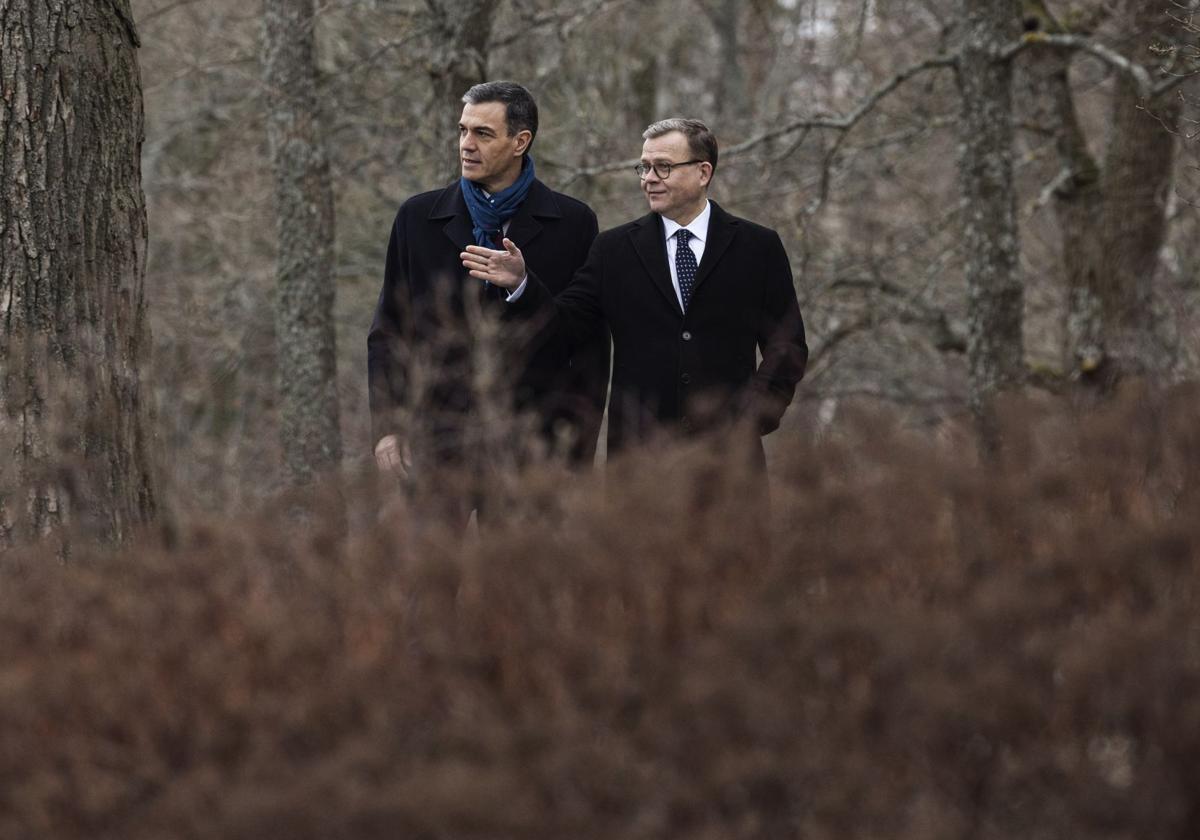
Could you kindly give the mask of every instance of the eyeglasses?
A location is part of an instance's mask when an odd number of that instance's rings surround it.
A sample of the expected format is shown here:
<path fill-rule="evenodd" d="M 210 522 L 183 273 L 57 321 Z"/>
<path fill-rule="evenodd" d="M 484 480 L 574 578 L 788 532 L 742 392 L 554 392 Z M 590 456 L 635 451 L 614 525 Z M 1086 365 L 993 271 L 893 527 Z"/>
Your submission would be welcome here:
<path fill-rule="evenodd" d="M 691 160 L 679 163 L 659 162 L 651 164 L 638 163 L 633 169 L 640 179 L 644 180 L 652 169 L 659 179 L 664 180 L 668 179 L 673 169 L 677 167 L 706 162 L 698 159 Z"/>

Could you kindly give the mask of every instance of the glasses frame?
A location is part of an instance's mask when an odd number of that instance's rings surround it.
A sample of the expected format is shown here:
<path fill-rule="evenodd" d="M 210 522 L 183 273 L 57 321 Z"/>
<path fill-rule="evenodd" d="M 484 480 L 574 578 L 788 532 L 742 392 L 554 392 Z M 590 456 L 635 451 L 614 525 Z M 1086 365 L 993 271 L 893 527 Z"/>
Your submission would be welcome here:
<path fill-rule="evenodd" d="M 645 180 L 652 170 L 660 180 L 667 180 L 670 176 L 671 172 L 677 167 L 708 162 L 700 159 L 694 159 L 678 163 L 662 162 L 649 164 L 639 163 L 632 168 L 639 178 L 639 180 Z"/>

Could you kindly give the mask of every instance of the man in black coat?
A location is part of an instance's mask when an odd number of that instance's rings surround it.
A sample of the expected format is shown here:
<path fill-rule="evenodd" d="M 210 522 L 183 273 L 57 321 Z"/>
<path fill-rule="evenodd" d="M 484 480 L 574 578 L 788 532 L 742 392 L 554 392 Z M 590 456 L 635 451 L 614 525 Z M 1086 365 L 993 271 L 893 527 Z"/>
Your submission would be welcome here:
<path fill-rule="evenodd" d="M 728 213 L 706 197 L 718 158 L 717 142 L 703 122 L 669 118 L 647 128 L 640 162 L 636 168 L 651 211 L 648 215 L 598 235 L 585 264 L 565 291 L 557 294 L 531 263 L 527 270 L 521 249 L 506 239 L 504 252 L 471 245 L 461 256 L 472 276 L 512 290 L 509 304 L 515 312 L 530 317 L 540 311 L 552 311 L 555 330 L 571 339 L 586 336 L 602 323 L 611 330 L 614 353 L 608 436 L 610 454 L 662 427 L 692 434 L 741 421 L 755 432 L 752 456 L 760 466 L 765 465 L 760 437 L 776 429 L 805 370 L 808 355 L 804 329 L 786 252 L 776 232 Z"/>
<path fill-rule="evenodd" d="M 379 467 L 407 478 L 416 458 L 419 472 L 448 465 L 478 466 L 487 449 L 480 414 L 488 398 L 497 402 L 493 409 L 535 412 L 544 438 L 551 447 L 568 441 L 573 459 L 589 463 L 595 447 L 607 388 L 610 341 L 600 330 L 566 348 L 551 342 L 487 343 L 506 332 L 493 327 L 506 312 L 505 292 L 493 285 L 469 278 L 458 257 L 468 243 L 498 243 L 504 235 L 523 249 L 529 266 L 548 290 L 561 291 L 584 261 L 597 232 L 596 216 L 584 203 L 549 189 L 535 177 L 529 150 L 537 131 L 537 106 L 525 87 L 506 81 L 473 86 L 466 94 L 459 129 L 462 179 L 449 187 L 411 197 L 400 207 L 391 230 L 382 289 L 368 338 L 368 367 L 373 437 Z"/>

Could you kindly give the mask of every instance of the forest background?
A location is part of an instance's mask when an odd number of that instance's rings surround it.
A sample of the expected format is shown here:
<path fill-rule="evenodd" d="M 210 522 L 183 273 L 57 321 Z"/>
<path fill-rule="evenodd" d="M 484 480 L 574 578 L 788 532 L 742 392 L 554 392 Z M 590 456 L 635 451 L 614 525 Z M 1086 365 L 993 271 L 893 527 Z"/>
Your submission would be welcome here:
<path fill-rule="evenodd" d="M 1196 4 L 1169 0 L 583 0 L 574 4 L 527 0 L 262 0 L 0 0 L 2 439 L 15 456 L 0 463 L 0 837 L 694 838 L 1200 837 L 1200 428 L 1196 147 Z M 527 84 L 542 107 L 535 157 L 543 180 L 590 203 L 605 228 L 645 212 L 632 168 L 646 123 L 675 113 L 705 119 L 723 144 L 713 197 L 729 210 L 778 229 L 789 251 L 810 338 L 812 364 L 781 429 L 768 439 L 773 498 L 765 550 L 757 499 L 707 442 L 676 442 L 611 465 L 610 486 L 546 463 L 502 487 L 505 516 L 474 540 L 426 526 L 374 472 L 366 401 L 365 344 L 391 218 L 404 197 L 451 182 L 460 94 L 474 82 L 504 77 Z M 293 490 L 330 466 L 339 479 Z"/>
<path fill-rule="evenodd" d="M 336 198 L 337 392 L 347 458 L 369 457 L 364 338 L 377 296 L 388 229 L 400 200 L 450 181 L 461 88 L 484 78 L 513 78 L 533 89 L 543 114 L 535 154 L 542 179 L 592 204 L 604 229 L 645 212 L 631 164 L 649 121 L 678 113 L 708 120 L 723 146 L 713 197 L 729 210 L 780 230 L 791 257 L 813 353 L 809 371 L 781 437 L 808 433 L 815 418 L 832 425 L 846 401 L 898 408 L 914 426 L 930 427 L 968 407 L 969 244 L 958 162 L 963 144 L 997 142 L 965 131 L 954 71 L 935 62 L 953 51 L 963 29 L 955 2 L 767 2 L 763 0 L 640 3 L 591 1 L 583 3 L 324 3 L 316 22 L 319 93 Z M 153 337 L 157 404 L 173 481 L 216 507 L 274 490 L 280 467 L 275 321 L 276 232 L 261 56 L 261 13 L 242 3 L 134 3 L 143 43 L 147 125 L 144 174 L 151 227 L 146 289 Z M 1012 161 L 1018 233 L 1004 243 L 1023 297 L 1017 322 L 1001 324 L 994 339 L 1037 381 L 1055 387 L 1087 377 L 1110 349 L 1086 327 L 1070 329 L 1090 308 L 1078 264 L 1095 258 L 1117 290 L 1106 330 L 1140 320 L 1146 366 L 1169 381 L 1194 375 L 1198 360 L 1196 220 L 1188 181 L 1194 166 L 1182 83 L 1144 101 L 1131 74 L 1086 49 L 1040 46 L 1015 58 L 1012 139 L 984 153 Z M 1188 73 L 1190 33 L 1172 3 L 1099 1 L 1058 4 L 1052 18 L 1027 3 L 1021 19 L 1031 28 L 1071 34 L 1145 67 L 1157 85 Z"/>

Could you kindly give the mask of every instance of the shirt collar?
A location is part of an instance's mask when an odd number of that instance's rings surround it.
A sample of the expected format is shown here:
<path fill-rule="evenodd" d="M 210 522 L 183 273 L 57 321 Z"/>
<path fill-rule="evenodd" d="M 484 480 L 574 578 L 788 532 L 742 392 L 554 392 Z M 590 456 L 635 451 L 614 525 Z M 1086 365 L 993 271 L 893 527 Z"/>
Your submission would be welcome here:
<path fill-rule="evenodd" d="M 693 236 L 702 242 L 706 241 L 707 232 L 711 215 L 711 201 L 706 200 L 705 206 L 701 213 L 686 226 L 681 225 L 670 219 L 663 217 L 665 238 L 669 240 L 680 228 L 686 227 Z"/>

